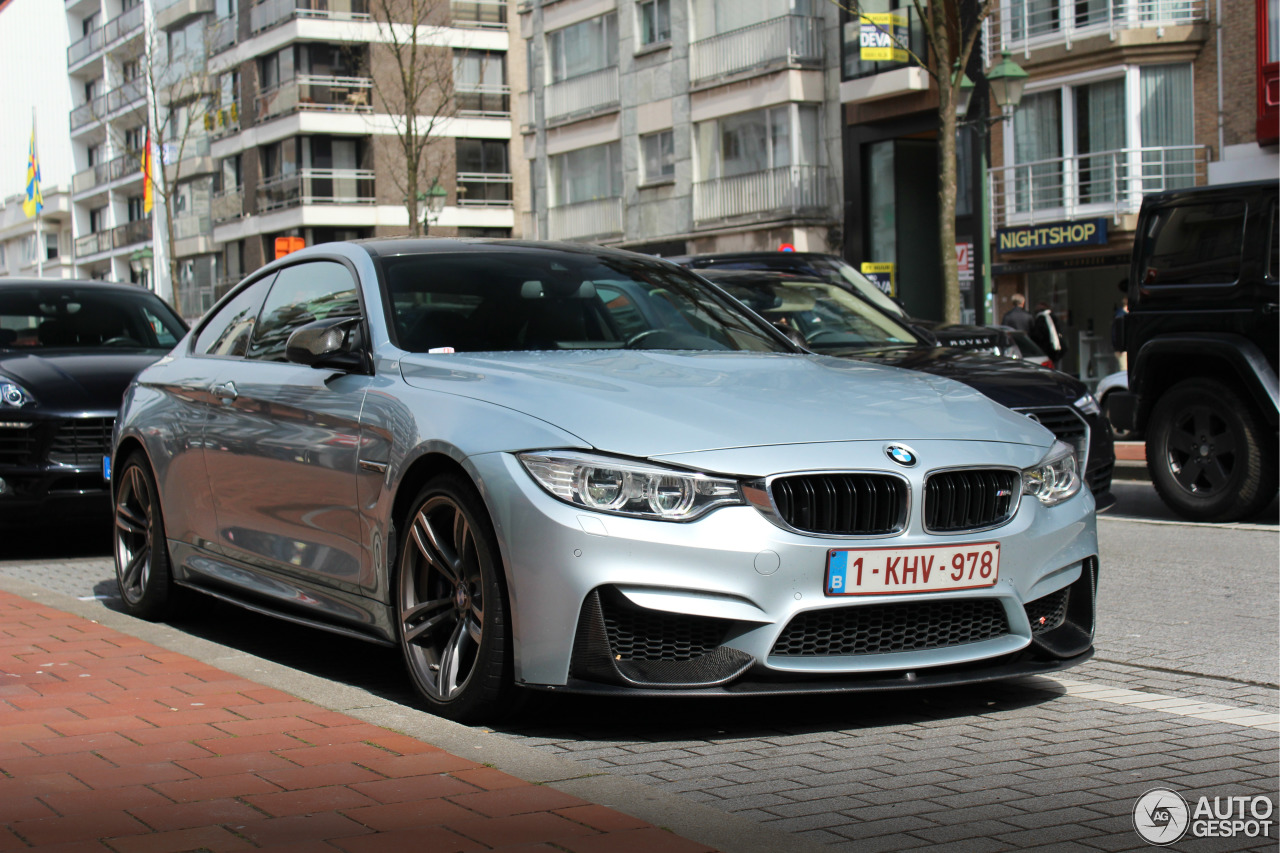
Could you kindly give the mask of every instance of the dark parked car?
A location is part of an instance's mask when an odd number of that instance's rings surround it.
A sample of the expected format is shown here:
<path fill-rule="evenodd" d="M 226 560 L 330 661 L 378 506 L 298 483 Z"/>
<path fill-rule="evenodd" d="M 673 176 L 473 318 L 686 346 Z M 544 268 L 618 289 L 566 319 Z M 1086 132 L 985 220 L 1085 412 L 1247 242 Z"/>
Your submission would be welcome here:
<path fill-rule="evenodd" d="M 110 452 L 111 430 L 126 387 L 138 372 L 161 357 L 186 333 L 183 321 L 157 296 L 136 286 L 60 280 L 16 279 L 0 281 L 0 523 L 15 523 L 54 511 L 81 511 L 109 519 L 109 488 L 104 476 L 104 459 Z"/>
<path fill-rule="evenodd" d="M 950 347 L 938 347 L 916 337 L 910 329 L 825 280 L 782 272 L 714 270 L 698 270 L 813 352 L 879 363 L 942 376 L 965 383 L 999 403 L 1036 420 L 1077 449 L 1078 460 L 1100 508 L 1107 509 L 1115 502 L 1109 490 L 1115 460 L 1111 428 L 1086 386 L 1077 379 L 1057 371 L 1042 368 L 1033 361 L 1008 358 Z"/>
<path fill-rule="evenodd" d="M 840 257 L 821 253 L 795 252 L 739 252 L 674 257 L 670 260 L 692 269 L 743 270 L 776 270 L 817 277 L 847 289 L 906 325 L 918 339 L 943 346 L 972 350 L 1013 357 L 1017 346 L 1008 332 L 998 328 L 965 324 L 946 324 L 911 316 L 895 301 L 878 288 L 873 282 Z"/>

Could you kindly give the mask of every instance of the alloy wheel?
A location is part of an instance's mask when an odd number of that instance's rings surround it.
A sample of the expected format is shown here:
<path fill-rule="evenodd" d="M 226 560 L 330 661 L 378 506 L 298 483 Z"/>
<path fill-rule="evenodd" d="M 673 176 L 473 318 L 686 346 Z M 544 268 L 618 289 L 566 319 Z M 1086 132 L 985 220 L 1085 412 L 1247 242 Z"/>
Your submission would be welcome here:
<path fill-rule="evenodd" d="M 115 504 L 115 543 L 117 572 L 122 593 L 129 602 L 135 604 L 141 601 L 148 585 L 152 567 L 152 531 L 153 497 L 140 466 L 130 465 L 117 492 Z"/>
<path fill-rule="evenodd" d="M 1187 491 L 1199 495 L 1213 495 L 1226 486 L 1234 470 L 1237 451 L 1237 440 L 1231 426 L 1225 418 L 1207 405 L 1195 405 L 1184 410 L 1172 425 L 1169 435 L 1167 449 L 1169 469 L 1178 485 Z"/>

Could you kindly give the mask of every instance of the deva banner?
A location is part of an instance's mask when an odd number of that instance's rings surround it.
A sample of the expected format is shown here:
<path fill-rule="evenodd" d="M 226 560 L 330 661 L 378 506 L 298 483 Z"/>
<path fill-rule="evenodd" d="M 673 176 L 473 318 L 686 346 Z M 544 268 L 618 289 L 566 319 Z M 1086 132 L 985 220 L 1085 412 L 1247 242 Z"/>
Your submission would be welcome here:
<path fill-rule="evenodd" d="M 860 59 L 864 61 L 885 61 L 906 62 L 909 54 L 897 44 L 896 38 L 900 34 L 905 37 L 908 25 L 907 16 L 896 13 L 874 13 L 861 15 L 860 48 Z"/>
<path fill-rule="evenodd" d="M 997 230 L 997 251 L 1004 253 L 1063 248 L 1092 245 L 1105 245 L 1107 241 L 1107 220 L 1103 218 L 1087 220 L 1005 228 Z"/>

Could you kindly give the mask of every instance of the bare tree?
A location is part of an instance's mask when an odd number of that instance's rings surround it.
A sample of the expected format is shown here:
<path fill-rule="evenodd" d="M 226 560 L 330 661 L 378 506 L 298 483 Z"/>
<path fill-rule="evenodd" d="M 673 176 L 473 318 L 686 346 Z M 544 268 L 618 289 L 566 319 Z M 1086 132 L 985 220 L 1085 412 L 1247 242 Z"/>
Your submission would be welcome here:
<path fill-rule="evenodd" d="M 944 321 L 951 323 L 959 323 L 961 308 L 958 264 L 955 249 L 956 242 L 955 219 L 957 186 L 956 141 L 959 122 L 956 111 L 963 75 L 956 70 L 967 68 L 985 20 L 997 6 L 998 0 L 911 0 L 921 22 L 928 48 L 923 57 L 911 53 L 903 34 L 876 24 L 877 29 L 891 37 L 899 49 L 906 51 L 931 77 L 938 92 L 938 229 L 944 299 Z M 862 22 L 867 22 L 856 5 L 845 5 L 836 0 L 832 0 Z"/>
<path fill-rule="evenodd" d="M 441 127 L 456 113 L 453 52 L 447 44 L 432 38 L 450 18 L 449 0 L 373 0 L 371 10 L 381 41 L 370 46 L 370 60 L 375 104 L 391 117 L 397 150 L 404 160 L 404 168 L 385 170 L 402 196 L 408 216 L 410 236 L 421 236 L 428 193 L 435 187 L 443 187 L 442 175 L 446 157 L 431 151 L 439 140 Z"/>

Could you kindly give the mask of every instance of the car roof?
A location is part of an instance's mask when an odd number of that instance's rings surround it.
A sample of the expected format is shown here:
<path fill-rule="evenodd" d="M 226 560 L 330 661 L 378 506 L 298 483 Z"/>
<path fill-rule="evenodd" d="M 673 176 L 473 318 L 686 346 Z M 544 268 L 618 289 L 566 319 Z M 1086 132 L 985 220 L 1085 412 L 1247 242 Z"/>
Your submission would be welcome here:
<path fill-rule="evenodd" d="M 785 270 L 762 270 L 718 269 L 714 268 L 704 269 L 699 268 L 697 274 L 717 283 L 750 282 L 760 283 L 769 282 L 778 282 L 820 284 L 826 286 L 835 286 L 820 277 L 801 273 L 796 273 Z"/>
<path fill-rule="evenodd" d="M 0 281 L 0 288 L 18 287 L 29 288 L 34 287 L 51 290 L 73 288 L 87 288 L 130 293 L 153 293 L 140 285 L 94 280 L 42 278 L 31 277 L 21 278 L 2 277 Z"/>
<path fill-rule="evenodd" d="M 766 251 L 748 251 L 669 256 L 664 259 L 682 265 L 704 261 L 759 260 L 778 259 L 784 261 L 789 258 L 843 260 L 840 256 L 826 253 L 812 252 L 796 252 Z"/>

